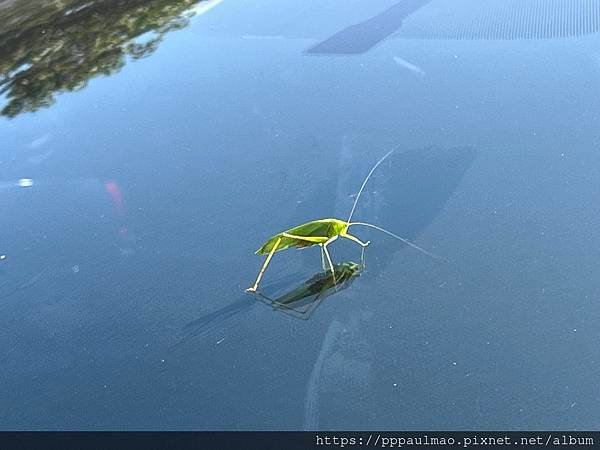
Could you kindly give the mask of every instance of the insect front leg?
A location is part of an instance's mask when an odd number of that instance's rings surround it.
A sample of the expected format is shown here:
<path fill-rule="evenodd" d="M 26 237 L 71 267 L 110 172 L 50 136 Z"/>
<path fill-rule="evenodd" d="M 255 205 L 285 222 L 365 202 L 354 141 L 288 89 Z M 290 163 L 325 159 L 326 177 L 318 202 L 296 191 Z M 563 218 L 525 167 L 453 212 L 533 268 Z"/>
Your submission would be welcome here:
<path fill-rule="evenodd" d="M 324 271 L 326 271 L 325 256 L 323 246 L 322 244 L 319 244 L 321 253 L 321 257 L 322 267 Z"/>
<path fill-rule="evenodd" d="M 246 289 L 247 292 L 256 292 L 257 289 L 260 281 L 273 255 L 281 242 L 282 238 L 279 238 L 274 245 L 272 249 L 268 255 L 259 273 L 254 285 L 251 287 Z"/>
<path fill-rule="evenodd" d="M 364 258 L 365 251 L 365 247 L 364 245 L 361 249 L 361 265 L 363 270 L 364 270 L 366 266 L 365 265 L 365 256 Z"/>
<path fill-rule="evenodd" d="M 327 259 L 330 269 L 331 270 L 334 284 L 335 287 L 337 285 L 335 274 L 334 266 L 333 266 L 331 258 L 327 249 L 327 246 L 331 243 L 335 241 L 339 236 L 337 235 L 327 240 L 323 245 L 323 250 Z"/>
<path fill-rule="evenodd" d="M 368 246 L 370 243 L 370 241 L 364 242 L 360 241 L 359 239 L 352 235 L 348 234 L 342 234 L 341 237 L 351 240 L 354 242 L 355 242 L 362 246 L 363 248 Z"/>
<path fill-rule="evenodd" d="M 354 242 L 358 243 L 361 247 L 361 264 L 364 270 L 365 266 L 365 259 L 364 257 L 365 249 L 370 243 L 370 241 L 364 242 L 360 241 L 359 239 L 352 235 L 348 234 L 343 234 L 339 235 Z"/>

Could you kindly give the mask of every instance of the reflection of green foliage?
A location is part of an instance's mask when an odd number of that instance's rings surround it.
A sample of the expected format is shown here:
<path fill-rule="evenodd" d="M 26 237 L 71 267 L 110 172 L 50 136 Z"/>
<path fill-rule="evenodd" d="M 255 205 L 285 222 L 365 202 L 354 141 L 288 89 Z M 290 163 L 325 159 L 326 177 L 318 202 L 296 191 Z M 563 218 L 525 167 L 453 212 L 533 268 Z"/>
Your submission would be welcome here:
<path fill-rule="evenodd" d="M 55 93 L 81 89 L 87 85 L 88 80 L 98 75 L 109 75 L 117 72 L 125 65 L 127 56 L 137 60 L 154 52 L 166 33 L 186 26 L 192 13 L 189 12 L 192 6 L 202 0 L 66 0 L 50 2 L 45 0 L 15 0 L 12 5 L 0 9 L 0 71 L 0 93 L 5 94 L 7 102 L 0 114 L 12 118 L 23 112 L 31 112 L 53 103 Z"/>

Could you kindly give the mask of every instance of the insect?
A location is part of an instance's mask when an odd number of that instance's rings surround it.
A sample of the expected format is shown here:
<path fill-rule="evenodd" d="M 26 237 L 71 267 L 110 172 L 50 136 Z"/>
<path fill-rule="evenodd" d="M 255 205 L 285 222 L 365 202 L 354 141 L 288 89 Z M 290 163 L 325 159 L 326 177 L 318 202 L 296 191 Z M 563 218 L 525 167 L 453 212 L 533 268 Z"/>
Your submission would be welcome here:
<path fill-rule="evenodd" d="M 366 177 L 356 197 L 348 218 L 346 221 L 334 218 L 329 218 L 310 221 L 279 233 L 268 239 L 255 253 L 268 255 L 253 286 L 246 289 L 247 292 L 256 292 L 262 277 L 275 253 L 290 248 L 296 248 L 300 249 L 316 245 L 320 246 L 322 263 L 324 270 L 326 260 L 335 284 L 335 272 L 333 263 L 327 247 L 339 238 L 349 239 L 361 246 L 364 256 L 364 249 L 369 245 L 370 241 L 364 242 L 347 232 L 349 228 L 356 225 L 364 226 L 376 229 L 398 240 L 435 259 L 439 257 L 417 246 L 411 242 L 387 230 L 375 225 L 363 222 L 351 222 L 358 201 L 369 179 L 379 165 L 396 150 L 391 150 L 376 163 Z"/>

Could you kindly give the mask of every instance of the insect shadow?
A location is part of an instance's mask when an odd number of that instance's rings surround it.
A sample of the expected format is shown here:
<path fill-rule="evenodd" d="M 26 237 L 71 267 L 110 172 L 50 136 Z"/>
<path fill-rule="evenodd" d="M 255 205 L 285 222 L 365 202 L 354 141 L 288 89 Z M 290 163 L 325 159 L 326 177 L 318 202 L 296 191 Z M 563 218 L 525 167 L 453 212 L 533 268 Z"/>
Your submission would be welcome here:
<path fill-rule="evenodd" d="M 340 292 L 350 287 L 356 278 L 360 276 L 365 267 L 364 259 L 359 263 L 351 261 L 343 262 L 334 265 L 335 274 L 329 269 L 322 271 L 299 283 L 293 280 L 294 276 L 290 275 L 268 285 L 265 292 L 259 291 L 253 294 L 257 302 L 248 301 L 248 294 L 233 303 L 192 321 L 185 325 L 182 330 L 183 337 L 175 344 L 171 348 L 177 347 L 193 338 L 206 333 L 217 328 L 224 322 L 242 312 L 249 310 L 259 303 L 263 303 L 275 310 L 296 318 L 305 320 L 309 319 L 324 299 Z"/>

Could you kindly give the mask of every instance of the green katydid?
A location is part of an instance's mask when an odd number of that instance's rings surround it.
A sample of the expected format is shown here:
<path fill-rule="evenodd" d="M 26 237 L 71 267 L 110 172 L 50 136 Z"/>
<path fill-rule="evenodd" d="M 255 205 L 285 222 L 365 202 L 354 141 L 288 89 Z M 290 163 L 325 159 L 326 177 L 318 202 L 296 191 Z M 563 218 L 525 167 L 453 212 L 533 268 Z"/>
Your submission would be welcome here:
<path fill-rule="evenodd" d="M 326 260 L 335 282 L 334 266 L 327 247 L 340 237 L 348 239 L 360 245 L 363 251 L 369 245 L 370 241 L 364 242 L 347 232 L 350 226 L 359 225 L 373 228 L 389 235 L 425 254 L 436 259 L 439 257 L 419 247 L 408 240 L 378 226 L 363 222 L 350 222 L 360 197 L 370 177 L 379 165 L 395 151 L 391 150 L 375 164 L 365 179 L 356 197 L 347 221 L 333 218 L 329 218 L 310 221 L 279 233 L 268 239 L 255 253 L 268 255 L 261 269 L 253 286 L 245 290 L 249 292 L 256 292 L 261 279 L 275 252 L 294 247 L 300 249 L 316 245 L 320 245 L 322 265 L 324 269 Z"/>

